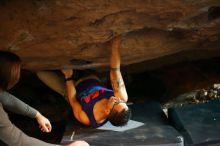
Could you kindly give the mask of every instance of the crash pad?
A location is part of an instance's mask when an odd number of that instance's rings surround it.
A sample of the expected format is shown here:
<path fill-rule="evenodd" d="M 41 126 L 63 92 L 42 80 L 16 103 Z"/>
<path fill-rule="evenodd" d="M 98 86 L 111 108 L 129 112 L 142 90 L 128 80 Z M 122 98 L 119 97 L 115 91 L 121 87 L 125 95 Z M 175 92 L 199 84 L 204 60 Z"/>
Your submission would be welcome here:
<path fill-rule="evenodd" d="M 185 105 L 181 107 L 170 108 L 168 111 L 168 115 L 169 119 L 172 124 L 184 137 L 185 142 L 186 144 L 185 145 L 201 146 L 220 145 L 220 100 L 213 100 L 206 103 L 195 104 Z"/>
<path fill-rule="evenodd" d="M 150 102 L 146 103 L 129 105 L 132 111 L 132 117 L 131 119 L 139 122 L 143 122 L 145 124 L 140 127 L 120 132 L 105 130 L 96 129 L 84 126 L 72 118 L 69 122 L 61 142 L 62 144 L 66 144 L 71 142 L 75 140 L 81 139 L 86 141 L 92 146 L 119 146 L 123 145 L 130 146 L 144 146 L 142 145 L 150 146 L 154 145 L 155 146 L 183 146 L 183 139 L 181 135 L 171 126 L 169 124 L 168 120 L 166 116 L 161 108 L 160 104 L 156 102 Z"/>

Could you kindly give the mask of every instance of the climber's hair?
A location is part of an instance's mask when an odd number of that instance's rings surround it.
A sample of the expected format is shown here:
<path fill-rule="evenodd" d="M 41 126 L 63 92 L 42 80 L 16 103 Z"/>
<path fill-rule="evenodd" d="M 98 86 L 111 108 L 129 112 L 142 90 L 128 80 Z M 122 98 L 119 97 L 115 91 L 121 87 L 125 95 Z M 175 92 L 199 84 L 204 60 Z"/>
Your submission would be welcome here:
<path fill-rule="evenodd" d="M 18 81 L 20 77 L 20 73 L 21 59 L 16 55 L 10 52 L 4 51 L 0 51 L 0 90 L 7 90 L 14 86 Z"/>
<path fill-rule="evenodd" d="M 109 115 L 108 118 L 110 123 L 115 126 L 125 126 L 127 124 L 131 117 L 131 111 L 128 107 L 128 109 L 123 109 L 123 110 L 119 112 L 115 110 L 112 110 Z"/>

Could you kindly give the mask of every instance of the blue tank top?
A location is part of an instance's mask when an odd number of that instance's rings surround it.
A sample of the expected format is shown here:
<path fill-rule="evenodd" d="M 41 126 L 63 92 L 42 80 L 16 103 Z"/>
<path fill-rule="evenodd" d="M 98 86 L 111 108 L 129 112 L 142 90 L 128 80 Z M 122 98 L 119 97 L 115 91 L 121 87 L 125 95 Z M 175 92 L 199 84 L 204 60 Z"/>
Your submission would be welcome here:
<path fill-rule="evenodd" d="M 103 125 L 107 122 L 107 119 L 103 122 L 99 124 L 96 121 L 93 112 L 94 105 L 99 101 L 104 98 L 108 99 L 112 96 L 114 95 L 113 91 L 102 86 L 100 82 L 97 80 L 93 79 L 90 79 L 83 81 L 76 86 L 77 96 L 76 94 L 77 99 L 81 105 L 82 107 L 82 108 L 87 115 L 90 121 L 91 126 L 94 128 L 96 128 Z"/>

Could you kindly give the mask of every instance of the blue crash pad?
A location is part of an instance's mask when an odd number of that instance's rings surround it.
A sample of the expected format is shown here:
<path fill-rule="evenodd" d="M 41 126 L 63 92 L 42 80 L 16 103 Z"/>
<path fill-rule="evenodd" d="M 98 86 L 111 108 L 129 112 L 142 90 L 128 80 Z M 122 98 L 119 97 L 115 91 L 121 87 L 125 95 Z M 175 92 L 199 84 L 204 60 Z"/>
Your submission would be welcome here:
<path fill-rule="evenodd" d="M 199 146 L 208 146 L 212 145 L 215 146 L 220 145 L 220 100 L 214 100 L 207 103 L 194 104 L 182 106 L 183 107 L 172 108 L 168 110 L 168 116 L 170 120 L 170 121 L 174 126 L 184 137 L 186 144 L 187 145 L 192 146 L 190 145 Z"/>

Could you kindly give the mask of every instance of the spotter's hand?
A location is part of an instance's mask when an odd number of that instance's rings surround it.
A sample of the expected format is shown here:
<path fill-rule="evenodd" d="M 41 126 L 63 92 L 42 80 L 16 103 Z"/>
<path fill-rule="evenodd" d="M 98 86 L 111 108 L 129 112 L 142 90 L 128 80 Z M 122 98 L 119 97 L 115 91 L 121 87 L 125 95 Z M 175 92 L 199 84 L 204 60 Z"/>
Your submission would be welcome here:
<path fill-rule="evenodd" d="M 40 128 L 42 132 L 48 132 L 46 133 L 51 132 L 52 128 L 50 121 L 45 117 L 38 112 L 37 111 L 36 118 L 39 125 L 39 129 Z"/>

